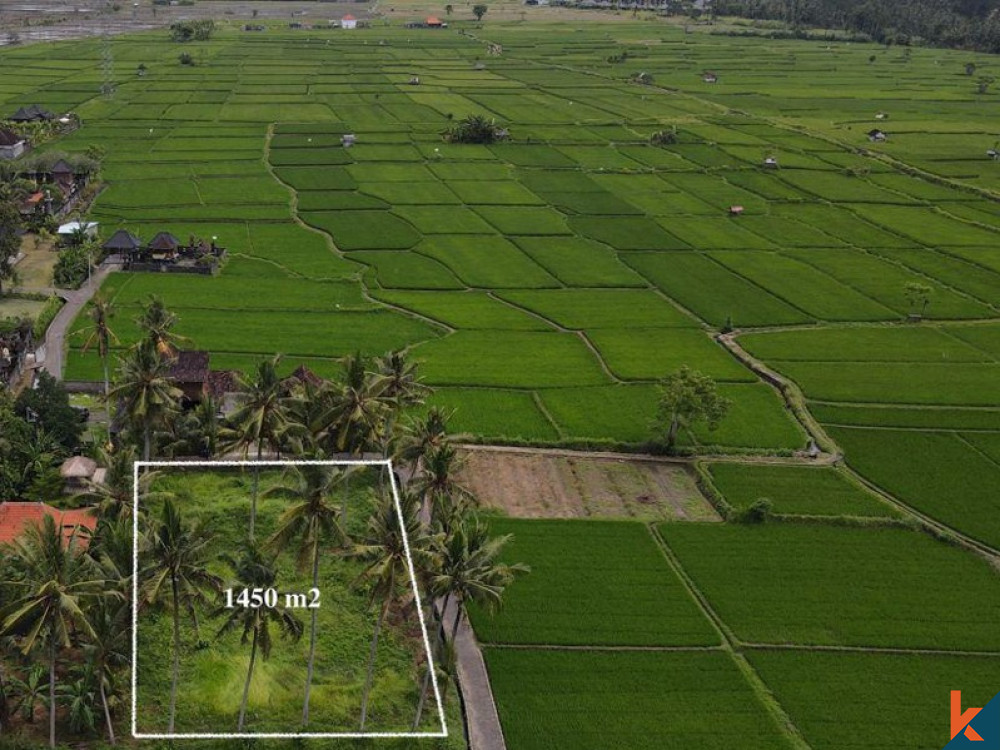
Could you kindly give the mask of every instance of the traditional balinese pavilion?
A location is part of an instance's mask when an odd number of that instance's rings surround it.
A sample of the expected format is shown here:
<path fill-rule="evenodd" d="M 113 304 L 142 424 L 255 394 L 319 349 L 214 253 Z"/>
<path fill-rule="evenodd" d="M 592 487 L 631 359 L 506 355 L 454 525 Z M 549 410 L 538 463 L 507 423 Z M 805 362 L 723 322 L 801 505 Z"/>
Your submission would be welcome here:
<path fill-rule="evenodd" d="M 8 119 L 13 122 L 18 122 L 22 123 L 26 122 L 51 121 L 56 119 L 56 115 L 35 104 L 29 106 L 20 108 L 13 114 Z"/>
<path fill-rule="evenodd" d="M 102 245 L 102 249 L 110 253 L 115 253 L 131 262 L 142 248 L 143 244 L 139 238 L 125 230 L 118 230 Z"/>
<path fill-rule="evenodd" d="M 62 532 L 66 544 L 72 536 L 76 535 L 78 548 L 85 548 L 89 541 L 89 535 L 96 527 L 97 519 L 88 509 L 62 510 L 40 502 L 0 501 L 0 546 L 14 542 L 32 526 L 40 526 L 46 516 L 53 517 L 57 526 Z"/>
<path fill-rule="evenodd" d="M 188 350 L 175 351 L 171 364 L 168 377 L 183 394 L 183 398 L 191 404 L 200 403 L 208 392 L 210 377 L 210 355 L 208 351 Z"/>
<path fill-rule="evenodd" d="M 167 258 L 172 258 L 177 255 L 181 247 L 181 243 L 176 236 L 168 232 L 160 232 L 151 240 L 147 246 L 148 252 L 153 255 L 160 255 Z"/>

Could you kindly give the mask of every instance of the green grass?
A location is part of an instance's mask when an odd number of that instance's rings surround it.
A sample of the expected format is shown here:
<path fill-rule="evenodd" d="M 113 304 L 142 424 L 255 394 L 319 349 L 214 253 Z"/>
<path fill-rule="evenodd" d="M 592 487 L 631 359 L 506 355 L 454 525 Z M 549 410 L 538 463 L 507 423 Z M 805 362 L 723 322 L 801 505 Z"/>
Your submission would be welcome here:
<path fill-rule="evenodd" d="M 373 249 L 409 249 L 419 242 L 421 236 L 411 225 L 387 211 L 355 211 L 345 210 L 334 212 L 306 212 L 302 214 L 303 220 L 312 225 L 329 233 L 338 248 L 345 251 Z"/>
<path fill-rule="evenodd" d="M 808 409 L 822 423 L 834 425 L 884 427 L 908 427 L 923 428 L 1000 430 L 1000 409 L 972 408 L 946 408 L 942 407 L 918 408 L 866 405 L 859 406 L 816 402 L 811 402 Z"/>
<path fill-rule="evenodd" d="M 552 331 L 552 325 L 541 319 L 507 304 L 485 292 L 467 291 L 447 293 L 443 292 L 409 291 L 384 291 L 377 295 L 378 299 L 416 312 L 452 327 L 462 329 L 486 329 L 511 331 L 522 330 Z"/>
<path fill-rule="evenodd" d="M 649 218 L 605 217 L 578 216 L 569 218 L 569 223 L 573 230 L 586 237 L 606 244 L 618 250 L 671 250 L 688 249 L 689 245 L 663 229 Z"/>
<path fill-rule="evenodd" d="M 658 380 L 686 365 L 720 381 L 756 382 L 756 377 L 704 332 L 697 330 L 681 330 L 666 328 L 589 329 L 587 336 L 600 353 L 610 370 L 624 380 Z"/>
<path fill-rule="evenodd" d="M 989 356 L 950 335 L 942 329 L 917 326 L 897 327 L 821 329 L 743 335 L 740 339 L 741 344 L 754 355 L 767 361 L 846 362 L 944 363 L 980 363 L 992 361 Z"/>
<path fill-rule="evenodd" d="M 437 405 L 450 414 L 449 429 L 452 433 L 475 435 L 501 440 L 526 440 L 536 442 L 557 442 L 560 436 L 556 429 L 541 410 L 533 394 L 527 391 L 489 388 L 465 388 L 445 387 L 437 389 L 426 401 L 427 405 Z"/>
<path fill-rule="evenodd" d="M 961 689 L 963 708 L 983 706 L 996 694 L 997 658 L 941 655 L 837 653 L 751 650 L 746 655 L 814 750 L 838 750 L 849 747 L 859 750 L 881 750 L 888 747 L 903 747 L 914 750 L 937 750 L 947 744 L 950 734 L 946 714 L 950 690 Z"/>
<path fill-rule="evenodd" d="M 428 238 L 417 248 L 422 254 L 438 260 L 451 269 L 458 278 L 469 286 L 487 288 L 541 288 L 558 286 L 558 282 L 540 266 L 509 241 L 499 236 L 475 236 L 445 235 Z"/>
<path fill-rule="evenodd" d="M 369 643 L 376 613 L 369 605 L 367 591 L 352 585 L 360 566 L 335 555 L 326 555 L 320 569 L 321 605 L 318 620 L 317 667 L 310 714 L 313 731 L 349 731 L 356 726 Z M 203 608 L 200 614 L 201 638 L 209 643 L 205 649 L 196 648 L 193 627 L 186 617 L 182 631 L 181 677 L 176 732 L 221 731 L 235 726 L 249 653 L 236 634 L 215 636 L 221 621 Z M 232 553 L 246 532 L 249 509 L 248 492 L 252 477 L 235 470 L 213 469 L 180 472 L 176 469 L 159 474 L 154 488 L 174 493 L 188 520 L 206 524 L 214 536 L 217 554 Z M 290 731 L 300 720 L 309 637 L 291 645 L 276 635 L 271 660 L 259 662 L 250 694 L 249 731 Z M 381 634 L 370 728 L 404 731 L 412 721 L 420 683 L 413 667 L 413 655 L 422 644 L 407 628 L 392 624 Z M 163 731 L 170 683 L 170 635 L 172 618 L 167 613 L 145 609 L 140 615 L 138 627 L 138 727 L 145 731 Z M 288 499 L 279 496 L 262 498 L 258 505 L 257 529 L 262 538 L 274 532 Z M 305 591 L 311 586 L 310 573 L 296 570 L 294 556 L 289 551 L 278 559 L 282 591 Z M 362 526 L 370 504 L 365 487 L 372 481 L 358 476 L 349 506 L 349 527 L 355 534 Z M 231 573 L 221 561 L 211 562 L 213 571 L 231 581 Z M 281 480 L 277 473 L 264 473 L 261 484 L 267 489 Z M 426 725 L 433 726 L 433 710 Z"/>
<path fill-rule="evenodd" d="M 500 293 L 503 298 L 552 321 L 557 325 L 573 330 L 590 329 L 645 327 L 693 327 L 697 323 L 655 292 L 644 290 L 603 290 L 564 289 L 552 291 L 513 291 Z"/>
<path fill-rule="evenodd" d="M 619 260 L 614 252 L 600 244 L 577 237 L 515 237 L 514 242 L 537 263 L 565 285 L 576 287 L 633 287 L 644 286 L 648 283 L 634 271 Z"/>
<path fill-rule="evenodd" d="M 1000 478 L 1000 466 L 975 451 L 954 434 L 943 432 L 927 432 L 912 430 L 884 430 L 841 428 L 829 428 L 830 435 L 844 448 L 849 465 L 878 486 L 919 510 L 973 537 L 993 545 L 1000 544 L 1000 498 L 995 491 Z"/>
<path fill-rule="evenodd" d="M 735 326 L 752 326 L 790 324 L 809 322 L 810 316 L 750 281 L 731 272 L 727 268 L 704 255 L 684 253 L 629 253 L 623 260 L 666 294 L 710 324 L 721 327 L 730 319 Z"/>
<path fill-rule="evenodd" d="M 546 521 L 495 519 L 490 522 L 492 532 L 514 536 L 504 550 L 505 560 L 529 564 L 532 572 L 517 580 L 506 593 L 503 608 L 495 615 L 473 608 L 472 619 L 479 639 L 487 643 L 662 646 L 717 645 L 720 639 L 669 566 L 644 524 L 615 521 Z"/>
<path fill-rule="evenodd" d="M 609 382 L 597 360 L 580 338 L 569 333 L 522 331 L 460 331 L 437 340 L 424 343 L 413 349 L 414 358 L 422 363 L 422 370 L 428 383 L 436 385 L 463 385 L 513 387 L 543 387 L 598 384 Z"/>
<path fill-rule="evenodd" d="M 610 740 L 616 746 L 639 750 L 661 750 L 665 748 L 691 748 L 694 741 L 701 750 L 729 750 L 736 746 L 750 750 L 773 750 L 793 747 L 767 713 L 729 656 L 723 653 L 669 653 L 536 651 L 486 648 L 485 656 L 507 745 L 522 750 L 547 750 L 551 748 L 604 749 Z"/>
<path fill-rule="evenodd" d="M 1000 612 L 1000 602 L 994 594 L 999 574 L 974 553 L 937 541 L 917 531 L 879 528 L 856 528 L 773 523 L 756 525 L 665 524 L 659 529 L 682 565 L 728 627 L 742 640 L 751 643 L 855 646 L 1000 651 L 1000 636 L 993 625 Z"/>
<path fill-rule="evenodd" d="M 843 472 L 833 468 L 753 464 L 711 463 L 707 468 L 716 487 L 733 507 L 743 510 L 759 499 L 766 498 L 773 502 L 773 513 L 789 515 L 882 517 L 899 515 L 890 505 L 881 501 L 853 481 Z"/>

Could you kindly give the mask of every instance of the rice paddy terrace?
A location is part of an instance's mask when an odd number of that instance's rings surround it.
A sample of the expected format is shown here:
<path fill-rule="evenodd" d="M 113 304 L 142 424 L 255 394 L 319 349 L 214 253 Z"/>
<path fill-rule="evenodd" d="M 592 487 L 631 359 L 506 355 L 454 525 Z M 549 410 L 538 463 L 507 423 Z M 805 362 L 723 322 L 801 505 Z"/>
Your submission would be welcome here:
<path fill-rule="evenodd" d="M 657 24 L 488 24 L 467 33 L 377 26 L 355 32 L 223 31 L 211 42 L 181 47 L 157 32 L 115 39 L 116 96 L 94 96 L 102 76 L 98 44 L 84 41 L 3 50 L 0 107 L 31 103 L 80 113 L 86 125 L 59 144 L 64 149 L 103 145 L 105 189 L 90 212 L 105 236 L 122 227 L 146 239 L 160 231 L 217 239 L 231 254 L 219 277 L 114 273 L 104 285 L 119 307 L 116 330 L 124 347 L 138 335 L 130 319 L 148 294 L 160 295 L 181 320 L 176 330 L 212 353 L 213 367 L 243 368 L 277 350 L 323 374 L 337 373 L 342 355 L 409 347 L 458 429 L 485 441 L 636 447 L 650 440 L 659 377 L 685 363 L 714 377 L 735 406 L 716 432 L 695 429 L 684 441 L 703 451 L 785 454 L 804 448 L 809 436 L 781 395 L 714 338 L 722 329 L 735 328 L 732 345 L 790 382 L 787 396 L 804 409 L 827 448 L 843 450 L 849 469 L 714 461 L 701 468 L 704 485 L 737 512 L 766 496 L 787 522 L 759 524 L 497 519 L 496 530 L 515 533 L 509 555 L 532 566 L 497 618 L 474 616 L 510 748 L 652 748 L 939 748 L 947 741 L 947 690 L 962 688 L 968 705 L 981 706 L 1000 688 L 1000 581 L 986 557 L 1000 546 L 1000 163 L 985 156 L 998 139 L 995 91 L 976 82 L 997 70 L 996 58 L 962 52 L 715 36 Z M 451 120 L 481 112 L 509 127 L 511 140 L 494 146 L 448 145 L 439 135 Z M 67 380 L 99 379 L 101 363 L 72 338 Z M 912 529 L 918 518 L 962 539 L 964 548 Z M 906 293 L 913 283 L 932 289 L 925 305 Z M 504 45 L 502 57 L 487 56 L 486 40 Z M 650 145 L 657 131 L 672 133 L 669 145 Z M 628 82 L 638 71 L 651 74 L 648 86 Z"/>

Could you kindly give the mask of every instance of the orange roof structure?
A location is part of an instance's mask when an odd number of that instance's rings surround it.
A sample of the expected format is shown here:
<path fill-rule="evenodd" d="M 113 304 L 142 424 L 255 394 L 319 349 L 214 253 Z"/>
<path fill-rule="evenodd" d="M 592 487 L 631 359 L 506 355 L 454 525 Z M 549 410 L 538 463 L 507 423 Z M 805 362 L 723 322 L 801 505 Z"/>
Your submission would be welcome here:
<path fill-rule="evenodd" d="M 441 19 L 431 16 L 426 19 L 426 24 L 429 26 L 438 26 L 442 25 Z"/>
<path fill-rule="evenodd" d="M 0 545 L 12 542 L 18 538 L 32 525 L 39 525 L 46 516 L 52 516 L 57 524 L 62 530 L 64 540 L 67 542 L 78 526 L 92 531 L 96 528 L 97 520 L 87 509 L 69 510 L 61 510 L 40 502 L 29 502 L 7 501 L 0 503 Z M 89 537 L 83 535 L 80 539 L 81 546 L 86 546 Z"/>
<path fill-rule="evenodd" d="M 348 14 L 344 16 L 343 16 L 341 20 L 344 21 L 351 21 L 358 20 L 352 15 Z"/>

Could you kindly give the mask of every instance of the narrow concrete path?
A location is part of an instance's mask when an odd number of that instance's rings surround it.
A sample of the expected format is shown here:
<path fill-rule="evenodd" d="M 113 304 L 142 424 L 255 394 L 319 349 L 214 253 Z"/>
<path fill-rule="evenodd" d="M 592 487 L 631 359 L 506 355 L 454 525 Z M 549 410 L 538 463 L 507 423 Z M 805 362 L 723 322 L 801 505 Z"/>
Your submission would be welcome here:
<path fill-rule="evenodd" d="M 89 281 L 76 290 L 60 290 L 56 293 L 67 301 L 57 314 L 46 331 L 44 344 L 45 356 L 42 365 L 43 369 L 56 378 L 62 380 L 64 365 L 64 351 L 68 329 L 77 315 L 89 301 L 110 273 L 121 269 L 121 264 L 113 262 L 104 262 L 92 276 Z"/>
<path fill-rule="evenodd" d="M 467 618 L 463 613 L 454 643 L 458 680 L 463 697 L 470 750 L 507 750 L 485 663 L 473 630 Z M 446 632 L 450 633 L 457 605 L 453 599 L 444 615 L 443 621 Z"/>

